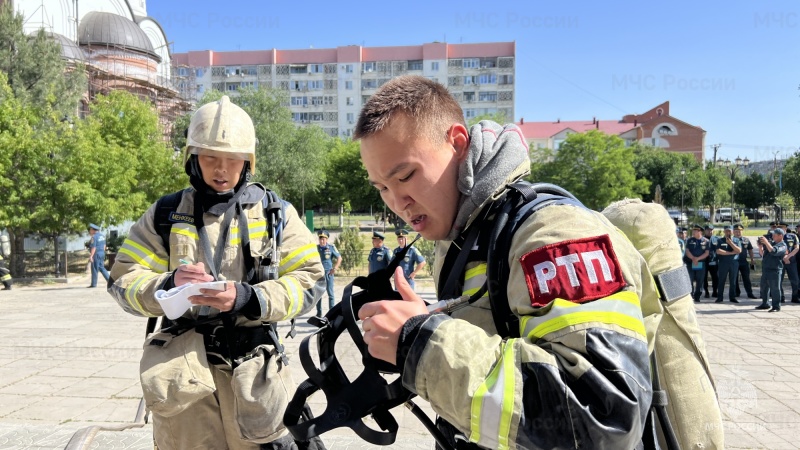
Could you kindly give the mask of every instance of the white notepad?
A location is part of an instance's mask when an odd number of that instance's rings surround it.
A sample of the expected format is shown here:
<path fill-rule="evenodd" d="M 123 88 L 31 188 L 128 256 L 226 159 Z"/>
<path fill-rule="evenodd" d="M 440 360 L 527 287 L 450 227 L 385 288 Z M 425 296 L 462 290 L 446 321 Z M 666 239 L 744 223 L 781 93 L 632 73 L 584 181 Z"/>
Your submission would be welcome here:
<path fill-rule="evenodd" d="M 163 290 L 156 291 L 155 297 L 161 306 L 165 314 L 171 321 L 181 317 L 192 305 L 188 298 L 195 295 L 202 295 L 200 289 L 212 289 L 220 291 L 225 290 L 226 281 L 211 281 L 213 282 L 195 283 L 190 283 L 177 287 L 171 289 L 167 291 Z"/>

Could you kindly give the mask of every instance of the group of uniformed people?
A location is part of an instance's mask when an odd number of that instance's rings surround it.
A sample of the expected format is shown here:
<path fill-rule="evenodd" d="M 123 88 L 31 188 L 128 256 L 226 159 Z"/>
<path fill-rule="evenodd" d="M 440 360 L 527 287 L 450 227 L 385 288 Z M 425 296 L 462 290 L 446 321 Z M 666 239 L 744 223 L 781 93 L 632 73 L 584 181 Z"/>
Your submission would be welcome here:
<path fill-rule="evenodd" d="M 743 225 L 739 224 L 723 227 L 723 236 L 714 236 L 714 224 L 700 225 L 695 223 L 692 227 L 692 237 L 686 238 L 686 228 L 677 228 L 676 232 L 693 285 L 692 295 L 695 302 L 699 302 L 704 290 L 705 298 L 709 298 L 707 279 L 711 277 L 712 293 L 718 303 L 723 302 L 723 295 L 726 282 L 730 284 L 728 297 L 731 302 L 738 303 L 737 297 L 742 294 L 738 282 L 740 274 L 747 297 L 751 299 L 759 298 L 754 295 L 750 278 L 750 270 L 754 268 L 754 248 L 750 240 L 742 236 Z M 780 304 L 785 302 L 782 284 L 785 275 L 789 278 L 791 286 L 791 302 L 800 304 L 800 279 L 796 257 L 800 247 L 797 233 L 790 231 L 786 222 L 780 221 L 770 223 L 770 230 L 765 235 L 758 238 L 759 249 L 763 259 L 760 297 L 763 303 L 755 309 L 768 309 L 772 312 L 780 311 Z M 771 295 L 772 307 L 767 303 Z M 800 223 L 795 227 L 800 232 Z"/>

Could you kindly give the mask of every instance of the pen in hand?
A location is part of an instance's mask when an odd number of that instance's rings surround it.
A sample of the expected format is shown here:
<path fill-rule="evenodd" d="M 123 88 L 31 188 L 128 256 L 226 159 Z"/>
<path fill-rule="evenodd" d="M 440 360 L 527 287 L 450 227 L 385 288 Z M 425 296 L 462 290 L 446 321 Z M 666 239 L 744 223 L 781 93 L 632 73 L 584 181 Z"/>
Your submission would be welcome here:
<path fill-rule="evenodd" d="M 192 264 L 188 261 L 184 259 L 179 259 L 179 262 L 182 264 L 189 265 Z"/>

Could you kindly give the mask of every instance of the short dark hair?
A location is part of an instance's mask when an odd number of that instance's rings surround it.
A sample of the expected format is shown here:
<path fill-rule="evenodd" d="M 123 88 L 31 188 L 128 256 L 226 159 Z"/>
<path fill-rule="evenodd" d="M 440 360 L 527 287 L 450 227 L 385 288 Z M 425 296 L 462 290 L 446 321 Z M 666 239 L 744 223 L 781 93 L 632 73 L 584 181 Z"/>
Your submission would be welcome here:
<path fill-rule="evenodd" d="M 372 95 L 361 110 L 354 132 L 354 139 L 358 140 L 375 134 L 387 127 L 396 113 L 400 111 L 413 120 L 416 128 L 433 142 L 439 142 L 445 138 L 444 132 L 454 123 L 460 123 L 466 127 L 462 110 L 459 104 L 443 85 L 421 76 L 412 75 L 394 78 L 380 87 L 376 93 Z"/>

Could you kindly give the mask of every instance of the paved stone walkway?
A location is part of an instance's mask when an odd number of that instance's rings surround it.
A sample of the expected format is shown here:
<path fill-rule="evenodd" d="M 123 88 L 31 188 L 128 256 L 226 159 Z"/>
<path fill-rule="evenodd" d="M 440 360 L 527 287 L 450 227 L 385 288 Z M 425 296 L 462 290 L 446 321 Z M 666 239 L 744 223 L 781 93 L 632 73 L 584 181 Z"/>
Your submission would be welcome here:
<path fill-rule="evenodd" d="M 141 395 L 138 378 L 138 365 L 146 320 L 125 314 L 103 289 L 87 289 L 86 277 L 76 277 L 70 283 L 22 287 L 0 292 L 0 414 L 0 449 L 63 449 L 75 432 L 85 427 L 107 424 L 118 426 L 134 420 Z M 753 310 L 758 300 L 744 300 L 738 305 L 727 302 L 717 305 L 710 299 L 696 305 L 714 372 L 725 419 L 726 449 L 798 449 L 800 445 L 800 357 L 797 331 L 800 327 L 800 305 L 787 303 L 779 314 Z M 142 428 L 113 432 L 99 431 L 89 449 L 152 449 L 151 428 L 147 425 Z M 400 426 L 397 442 L 390 448 L 405 449 L 432 449 L 433 441 L 415 417 L 402 406 L 394 411 Z M 322 436 L 329 448 L 381 448 L 363 442 L 347 429 L 338 429 Z M 360 357 L 352 345 L 342 345 L 340 357 L 349 376 L 358 375 Z M 314 328 L 300 319 L 297 339 L 286 341 L 291 353 L 295 351 L 302 338 Z M 312 408 L 319 414 L 325 404 L 321 393 L 312 397 Z M 298 364 L 293 372 L 297 382 L 306 378 Z M 432 289 L 424 282 L 417 288 L 430 298 Z M 420 405 L 432 416 L 429 406 L 420 400 Z M 346 280 L 337 279 L 340 291 Z"/>

